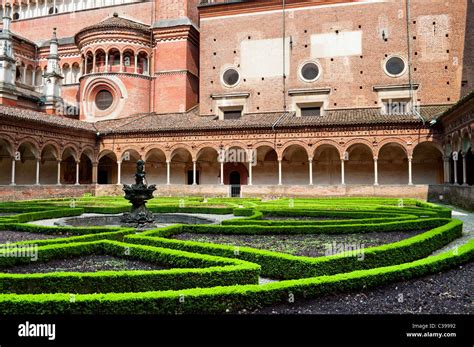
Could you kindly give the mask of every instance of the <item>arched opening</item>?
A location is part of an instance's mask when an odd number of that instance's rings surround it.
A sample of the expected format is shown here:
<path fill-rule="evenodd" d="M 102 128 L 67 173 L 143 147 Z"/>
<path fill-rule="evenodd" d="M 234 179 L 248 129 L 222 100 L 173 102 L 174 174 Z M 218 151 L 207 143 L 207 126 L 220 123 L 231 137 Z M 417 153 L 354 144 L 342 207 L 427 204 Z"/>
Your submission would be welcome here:
<path fill-rule="evenodd" d="M 200 150 L 196 156 L 197 160 L 196 179 L 197 184 L 220 184 L 220 165 L 218 161 L 218 154 L 217 150 L 211 147 L 205 147 Z"/>
<path fill-rule="evenodd" d="M 313 160 L 313 184 L 322 185 L 337 185 L 341 183 L 341 164 L 340 155 L 338 150 L 334 145 L 325 144 L 317 147 L 314 153 Z"/>
<path fill-rule="evenodd" d="M 256 148 L 257 161 L 256 165 L 252 167 L 252 184 L 259 185 L 278 185 L 278 157 L 277 153 L 274 148 L 268 145 L 263 145 Z"/>
<path fill-rule="evenodd" d="M 190 152 L 186 149 L 182 148 L 178 148 L 173 151 L 171 156 L 170 177 L 170 184 L 187 184 L 189 185 L 193 183 L 193 171 L 192 156 Z"/>
<path fill-rule="evenodd" d="M 115 49 L 112 49 L 108 52 L 109 56 L 108 62 L 109 64 L 109 71 L 112 72 L 119 72 L 120 70 L 120 54 L 119 50 Z"/>
<path fill-rule="evenodd" d="M 145 166 L 147 177 L 148 182 L 154 184 L 166 184 L 167 180 L 167 171 L 166 156 L 163 150 L 156 148 L 152 148 L 154 149 L 149 150 L 145 156 L 146 168 Z"/>
<path fill-rule="evenodd" d="M 358 143 L 350 146 L 347 150 L 350 159 L 345 162 L 345 182 L 348 184 L 374 184 L 374 163 L 372 150 L 368 146 L 364 144 Z"/>
<path fill-rule="evenodd" d="M 32 143 L 26 142 L 20 145 L 18 149 L 19 158 L 16 162 L 15 178 L 16 184 L 23 185 L 31 185 L 36 183 L 36 160 L 38 151 L 36 147 Z"/>
<path fill-rule="evenodd" d="M 469 147 L 465 154 L 466 172 L 466 177 L 467 179 L 465 183 L 468 185 L 474 185 L 474 154 L 472 150 L 472 147 Z"/>
<path fill-rule="evenodd" d="M 234 185 L 247 185 L 248 183 L 248 170 L 245 164 L 241 162 L 228 162 L 224 164 L 224 184 L 228 185 L 232 185 L 231 180 L 231 175 L 234 171 L 239 173 L 239 182 L 241 183 L 234 183 Z M 237 177 L 235 173 L 233 174 L 234 179 Z M 239 192 L 240 194 L 240 189 Z"/>
<path fill-rule="evenodd" d="M 457 154 L 458 159 L 456 162 L 457 168 L 456 172 L 457 176 L 457 182 L 458 184 L 462 184 L 463 182 L 463 155 L 462 151 L 458 151 Z"/>
<path fill-rule="evenodd" d="M 135 72 L 135 62 L 134 53 L 132 50 L 128 49 L 124 51 L 123 56 L 123 70 L 124 72 L 133 73 Z"/>
<path fill-rule="evenodd" d="M 408 158 L 405 150 L 399 143 L 386 143 L 380 150 L 378 156 L 378 179 L 379 183 L 385 185 L 398 184 L 402 184 L 404 185 L 408 183 Z"/>
<path fill-rule="evenodd" d="M 114 152 L 109 151 L 105 151 L 99 155 L 98 170 L 98 184 L 112 184 L 117 183 L 118 174 L 117 169 L 118 171 L 117 158 Z"/>
<path fill-rule="evenodd" d="M 65 85 L 70 84 L 71 82 L 71 69 L 68 63 L 65 63 L 62 68 L 62 71 L 64 78 L 62 83 Z"/>
<path fill-rule="evenodd" d="M 71 70 L 72 75 L 72 79 L 71 83 L 79 83 L 80 71 L 80 66 L 76 61 L 72 66 L 72 72 Z"/>
<path fill-rule="evenodd" d="M 79 180 L 80 184 L 91 184 L 92 182 L 92 172 L 93 168 L 92 161 L 93 156 L 92 151 L 87 151 L 82 153 L 80 158 L 79 175 Z"/>
<path fill-rule="evenodd" d="M 72 147 L 67 147 L 63 152 L 61 160 L 61 176 L 60 174 L 62 184 L 76 184 L 76 160 L 77 156 L 75 151 Z"/>
<path fill-rule="evenodd" d="M 149 63 L 148 56 L 146 52 L 140 52 L 138 55 L 137 62 L 138 66 L 137 69 L 137 73 L 142 74 L 148 74 L 148 67 Z"/>
<path fill-rule="evenodd" d="M 231 171 L 229 175 L 229 181 L 230 185 L 241 185 L 241 179 L 240 172 L 238 171 Z"/>
<path fill-rule="evenodd" d="M 37 66 L 35 72 L 35 86 L 41 86 L 43 82 L 41 66 Z"/>
<path fill-rule="evenodd" d="M 17 85 L 18 84 L 24 84 L 24 77 L 25 69 L 25 65 L 22 61 L 21 64 L 16 66 L 16 73 L 15 77 Z"/>
<path fill-rule="evenodd" d="M 127 184 L 131 184 L 135 183 L 136 164 L 141 158 L 140 154 L 136 150 L 130 149 L 122 152 L 121 163 L 121 183 Z M 151 179 L 147 175 L 147 180 Z"/>
<path fill-rule="evenodd" d="M 309 182 L 309 171 L 308 154 L 306 150 L 302 146 L 298 145 L 291 145 L 284 150 L 282 158 L 282 184 L 287 185 L 307 185 Z"/>
<path fill-rule="evenodd" d="M 46 145 L 43 149 L 41 154 L 40 169 L 40 184 L 57 184 L 57 161 L 58 155 L 55 147 L 51 145 Z"/>
<path fill-rule="evenodd" d="M 92 52 L 87 52 L 86 55 L 87 60 L 85 73 L 88 74 L 93 72 L 93 56 Z"/>
<path fill-rule="evenodd" d="M 96 58 L 96 71 L 99 72 L 105 72 L 106 70 L 106 54 L 104 50 L 100 49 L 99 49 L 95 52 Z"/>
<path fill-rule="evenodd" d="M 444 179 L 443 174 L 443 167 L 442 152 L 433 144 L 429 142 L 424 142 L 419 144 L 414 148 L 412 161 L 413 183 L 416 184 L 438 184 L 442 183 Z"/>
<path fill-rule="evenodd" d="M 33 86 L 33 74 L 34 70 L 32 65 L 28 65 L 26 69 L 25 82 L 25 84 L 29 86 Z"/>
<path fill-rule="evenodd" d="M 12 150 L 11 146 L 7 141 L 0 139 L 0 185 L 7 185 L 11 183 L 11 176 L 12 156 Z"/>

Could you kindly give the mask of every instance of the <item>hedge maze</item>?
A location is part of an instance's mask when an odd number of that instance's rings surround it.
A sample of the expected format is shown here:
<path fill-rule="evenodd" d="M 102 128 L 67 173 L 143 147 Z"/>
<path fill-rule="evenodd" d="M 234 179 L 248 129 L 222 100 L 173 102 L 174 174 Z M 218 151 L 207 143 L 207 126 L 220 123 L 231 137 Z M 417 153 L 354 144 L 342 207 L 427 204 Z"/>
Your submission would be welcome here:
<path fill-rule="evenodd" d="M 0 314 L 170 314 L 193 313 L 233 313 L 288 301 L 291 296 L 295 301 L 337 292 L 353 291 L 431 274 L 471 261 L 474 257 L 474 240 L 452 250 L 434 256 L 430 255 L 462 235 L 462 223 L 451 218 L 450 210 L 421 201 L 371 198 L 309 199 L 283 199 L 264 201 L 256 199 L 210 199 L 190 198 L 186 199 L 164 198 L 152 200 L 149 205 L 153 212 L 168 213 L 178 212 L 189 213 L 235 214 L 235 218 L 225 220 L 219 225 L 175 225 L 144 231 L 118 227 L 47 227 L 28 223 L 37 220 L 80 215 L 84 213 L 121 213 L 129 208 L 122 198 L 99 198 L 85 197 L 72 202 L 68 199 L 6 203 L 0 204 L 0 232 L 10 231 L 54 235 L 59 237 L 0 244 Z M 317 234 L 350 234 L 394 231 L 419 232 L 415 235 L 397 242 L 364 249 L 364 260 L 345 253 L 317 257 L 307 257 L 253 248 L 175 239 L 178 234 L 278 235 Z M 83 272 L 9 273 L 4 269 L 31 262 L 29 258 L 15 256 L 21 248 L 33 245 L 37 248 L 37 262 L 46 262 L 56 259 L 68 259 L 73 262 L 76 257 L 94 254 L 139 260 L 162 265 L 166 269 Z M 259 284 L 259 278 L 275 280 Z"/>

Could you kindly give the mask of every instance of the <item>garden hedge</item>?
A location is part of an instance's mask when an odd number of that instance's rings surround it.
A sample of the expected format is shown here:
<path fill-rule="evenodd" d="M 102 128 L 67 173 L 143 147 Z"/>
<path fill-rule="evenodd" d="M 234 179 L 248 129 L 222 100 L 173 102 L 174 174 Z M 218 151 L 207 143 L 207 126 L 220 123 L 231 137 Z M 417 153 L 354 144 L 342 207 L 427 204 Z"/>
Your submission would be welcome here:
<path fill-rule="evenodd" d="M 129 210 L 128 202 L 120 197 L 89 197 L 77 198 L 72 206 L 71 199 L 38 200 L 34 202 L 0 203 L 0 213 L 10 213 L 0 218 L 0 233 L 4 230 L 60 235 L 68 237 L 10 243 L 10 247 L 37 246 L 39 261 L 46 262 L 55 259 L 73 259 L 90 254 L 106 254 L 114 257 L 135 259 L 165 266 L 165 270 L 139 270 L 21 274 L 1 273 L 2 269 L 28 263 L 26 258 L 7 257 L 10 249 L 0 243 L 0 314 L 46 314 L 69 313 L 95 314 L 186 313 L 221 313 L 256 308 L 288 300 L 291 294 L 295 299 L 312 298 L 331 293 L 369 288 L 394 281 L 405 280 L 441 271 L 474 260 L 474 239 L 453 251 L 447 251 L 435 256 L 430 255 L 462 235 L 462 222 L 451 219 L 450 209 L 413 199 L 367 198 L 285 199 L 263 201 L 256 199 L 197 198 L 155 198 L 147 204 L 154 213 L 196 213 L 233 214 L 237 218 L 226 220 L 220 225 L 176 225 L 146 231 L 117 227 L 48 227 L 27 223 L 35 220 L 73 216 L 83 213 L 119 213 Z M 345 234 L 394 231 L 423 232 L 414 236 L 389 244 L 363 249 L 363 260 L 350 254 L 340 254 L 311 258 L 252 248 L 173 239 L 179 233 L 201 234 L 205 233 L 233 235 L 312 234 Z M 258 285 L 259 275 L 280 281 Z"/>

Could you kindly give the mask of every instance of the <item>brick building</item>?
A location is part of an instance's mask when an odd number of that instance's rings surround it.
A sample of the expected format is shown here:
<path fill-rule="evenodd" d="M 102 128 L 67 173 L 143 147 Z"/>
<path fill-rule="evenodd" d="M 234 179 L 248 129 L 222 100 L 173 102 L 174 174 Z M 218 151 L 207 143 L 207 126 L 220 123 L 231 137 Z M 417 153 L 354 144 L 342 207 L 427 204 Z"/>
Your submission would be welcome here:
<path fill-rule="evenodd" d="M 354 195 L 409 196 L 439 198 L 440 187 L 462 188 L 473 198 L 474 168 L 473 150 L 474 104 L 474 3 L 466 0 L 434 0 L 352 1 L 348 0 L 224 1 L 171 0 L 136 1 L 130 0 L 59 0 L 10 2 L 4 0 L 0 9 L 3 19 L 0 59 L 0 197 L 15 198 L 91 193 L 100 194 L 120 193 L 120 184 L 133 181 L 134 161 L 144 158 L 149 181 L 161 185 L 158 194 L 273 196 Z"/>

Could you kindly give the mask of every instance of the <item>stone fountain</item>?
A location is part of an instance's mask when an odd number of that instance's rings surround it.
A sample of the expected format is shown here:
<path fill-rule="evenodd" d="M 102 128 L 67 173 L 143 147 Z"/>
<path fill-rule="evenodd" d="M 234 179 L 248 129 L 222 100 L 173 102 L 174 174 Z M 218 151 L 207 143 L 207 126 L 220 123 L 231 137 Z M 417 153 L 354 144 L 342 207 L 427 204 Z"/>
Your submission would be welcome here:
<path fill-rule="evenodd" d="M 156 189 L 156 185 L 147 185 L 146 181 L 144 168 L 145 162 L 142 160 L 137 160 L 137 170 L 135 174 L 135 184 L 129 185 L 123 184 L 123 190 L 125 193 L 125 199 L 129 200 L 132 205 L 131 212 L 124 213 L 121 218 L 121 222 L 123 225 L 137 228 L 145 228 L 156 223 L 153 215 L 146 207 L 146 202 L 153 198 L 153 193 Z"/>

